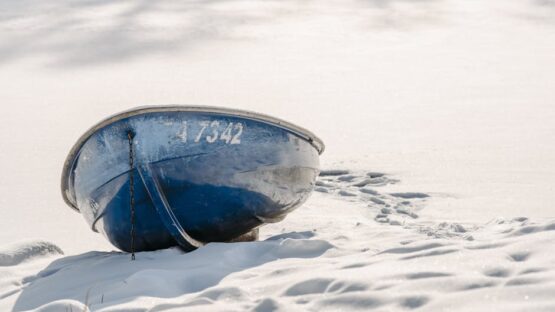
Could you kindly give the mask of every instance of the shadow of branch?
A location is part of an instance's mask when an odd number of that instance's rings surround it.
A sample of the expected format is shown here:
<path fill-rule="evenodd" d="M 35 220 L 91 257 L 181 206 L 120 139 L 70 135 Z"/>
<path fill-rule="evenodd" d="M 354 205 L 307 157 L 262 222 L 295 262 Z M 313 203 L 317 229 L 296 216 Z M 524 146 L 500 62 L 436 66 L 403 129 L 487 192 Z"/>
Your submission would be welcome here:
<path fill-rule="evenodd" d="M 209 0 L 163 1 L 125 1 L 89 0 L 81 1 L 67 0 L 54 3 L 34 0 L 0 2 L 0 35 L 4 38 L 0 42 L 0 65 L 26 58 L 37 57 L 53 68 L 69 68 L 121 62 L 159 53 L 181 52 L 211 40 L 244 40 L 243 26 L 254 26 L 262 24 L 275 24 L 294 14 L 309 19 L 315 10 L 319 14 L 335 14 L 337 7 L 300 0 L 274 1 Z M 381 28 L 403 28 L 434 19 L 426 3 L 434 3 L 440 0 L 364 0 L 355 2 L 354 6 L 345 3 L 345 9 L 362 20 L 370 20 L 370 27 L 364 31 L 375 31 Z M 401 11 L 395 8 L 398 3 L 406 7 Z"/>

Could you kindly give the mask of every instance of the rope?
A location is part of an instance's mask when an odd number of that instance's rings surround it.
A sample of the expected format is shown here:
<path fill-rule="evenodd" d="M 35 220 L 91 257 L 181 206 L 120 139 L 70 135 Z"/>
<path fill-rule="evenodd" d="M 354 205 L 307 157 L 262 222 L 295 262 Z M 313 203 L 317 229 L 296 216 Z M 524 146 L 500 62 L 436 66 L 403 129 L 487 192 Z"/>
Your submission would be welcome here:
<path fill-rule="evenodd" d="M 130 232 L 131 244 L 131 261 L 135 260 L 135 205 L 134 182 L 134 176 L 133 172 L 134 164 L 133 141 L 133 133 L 129 130 L 127 134 L 129 145 L 129 154 L 130 176 L 129 184 L 130 198 L 130 216 L 131 228 Z"/>

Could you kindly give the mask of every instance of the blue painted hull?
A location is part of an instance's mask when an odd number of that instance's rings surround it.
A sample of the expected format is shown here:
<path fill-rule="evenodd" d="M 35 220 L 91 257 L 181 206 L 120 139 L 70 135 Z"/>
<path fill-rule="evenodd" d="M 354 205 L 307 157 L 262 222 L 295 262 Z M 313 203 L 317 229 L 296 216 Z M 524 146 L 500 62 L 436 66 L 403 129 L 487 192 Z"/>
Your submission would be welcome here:
<path fill-rule="evenodd" d="M 153 250 L 178 245 L 188 251 L 210 242 L 223 242 L 232 240 L 266 223 L 279 221 L 305 201 L 310 194 L 319 171 L 319 154 L 323 149 L 322 142 L 308 131 L 280 120 L 254 113 L 216 108 L 169 106 L 142 108 L 116 115 L 94 127 L 81 138 L 68 156 L 62 177 L 62 189 L 64 198 L 69 205 L 81 212 L 94 231 L 101 232 L 115 246 L 124 251 L 140 250 Z"/>

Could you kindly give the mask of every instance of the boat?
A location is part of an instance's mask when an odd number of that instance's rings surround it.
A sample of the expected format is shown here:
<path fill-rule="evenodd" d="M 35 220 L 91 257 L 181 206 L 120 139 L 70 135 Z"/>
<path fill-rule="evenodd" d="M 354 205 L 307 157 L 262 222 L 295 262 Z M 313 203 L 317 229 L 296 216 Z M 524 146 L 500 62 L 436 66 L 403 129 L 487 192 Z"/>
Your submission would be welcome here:
<path fill-rule="evenodd" d="M 98 123 L 80 137 L 70 151 L 63 168 L 61 184 L 62 196 L 70 207 L 81 213 L 93 231 L 102 233 L 115 247 L 127 252 L 155 250 L 177 246 L 188 252 L 211 242 L 230 242 L 246 238 L 255 239 L 259 227 L 265 224 L 281 221 L 286 215 L 305 202 L 313 190 L 319 171 L 319 156 L 324 150 L 324 143 L 310 131 L 280 119 L 254 112 L 218 107 L 173 105 L 140 107 L 114 115 Z"/>

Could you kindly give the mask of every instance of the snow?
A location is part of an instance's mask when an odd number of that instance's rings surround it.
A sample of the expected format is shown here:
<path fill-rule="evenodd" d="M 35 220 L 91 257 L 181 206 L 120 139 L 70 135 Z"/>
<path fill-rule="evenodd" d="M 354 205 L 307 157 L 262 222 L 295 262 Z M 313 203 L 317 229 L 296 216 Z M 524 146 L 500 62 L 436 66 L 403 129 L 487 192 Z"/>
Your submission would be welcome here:
<path fill-rule="evenodd" d="M 55 254 L 63 255 L 63 251 L 57 246 L 51 243 L 42 241 L 30 241 L 26 242 L 20 242 L 6 246 L 2 249 L 0 249 L 0 266 L 9 266 L 16 265 L 34 258 L 43 256 L 48 255 L 57 255 Z"/>
<path fill-rule="evenodd" d="M 551 1 L 360 0 L 334 1 L 265 1 L 243 0 L 158 2 L 88 0 L 48 2 L 30 0 L 0 2 L 0 98 L 3 109 L 0 121 L 2 177 L 0 184 L 0 310 L 69 310 L 195 310 L 397 310 L 420 309 L 431 311 L 555 310 L 555 258 L 550 250 L 555 240 L 555 144 L 555 97 L 552 74 L 555 70 L 555 4 Z M 103 117 L 139 105 L 175 103 L 214 105 L 254 110 L 292 121 L 318 134 L 328 146 L 321 159 L 324 172 L 311 199 L 282 222 L 261 228 L 261 242 L 209 245 L 186 255 L 175 249 L 138 254 L 135 263 L 88 229 L 82 217 L 64 205 L 58 183 L 65 156 L 78 136 Z"/>

